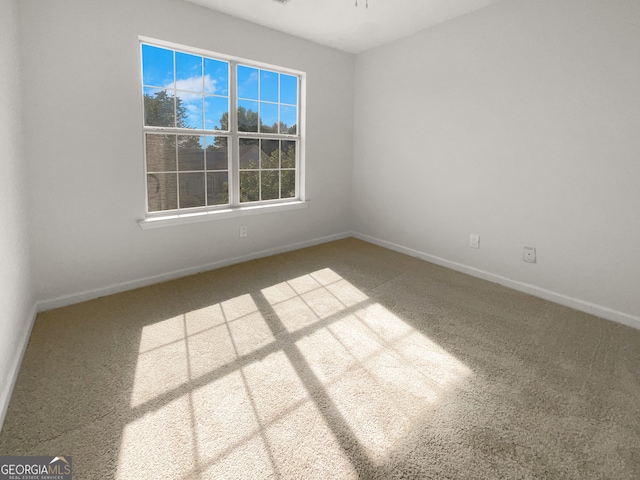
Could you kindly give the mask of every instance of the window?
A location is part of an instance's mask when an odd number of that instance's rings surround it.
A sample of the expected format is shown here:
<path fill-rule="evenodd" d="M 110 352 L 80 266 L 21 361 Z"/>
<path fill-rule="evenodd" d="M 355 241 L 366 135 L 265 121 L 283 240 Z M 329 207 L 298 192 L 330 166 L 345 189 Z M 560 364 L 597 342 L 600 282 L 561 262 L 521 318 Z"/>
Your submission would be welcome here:
<path fill-rule="evenodd" d="M 302 73 L 202 51 L 143 41 L 141 45 L 147 214 L 157 216 L 239 209 L 243 207 L 279 204 L 301 199 L 301 105 Z"/>

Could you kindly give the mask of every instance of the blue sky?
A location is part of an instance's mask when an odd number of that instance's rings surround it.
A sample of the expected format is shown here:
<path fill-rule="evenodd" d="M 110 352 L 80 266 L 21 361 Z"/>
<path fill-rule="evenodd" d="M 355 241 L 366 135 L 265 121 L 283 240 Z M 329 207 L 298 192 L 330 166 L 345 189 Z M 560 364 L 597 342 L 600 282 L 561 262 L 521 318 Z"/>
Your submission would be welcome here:
<path fill-rule="evenodd" d="M 229 81 L 229 64 L 226 62 L 176 51 L 174 58 L 173 50 L 142 44 L 142 61 L 144 93 L 152 95 L 161 90 L 178 91 L 177 95 L 187 110 L 187 125 L 191 128 L 201 128 L 212 129 L 220 128 L 220 118 L 228 109 Z M 297 124 L 298 78 L 294 76 L 242 65 L 237 65 L 238 105 L 256 111 L 260 108 L 262 122 L 266 125 L 272 125 L 280 121 L 290 126 Z"/>

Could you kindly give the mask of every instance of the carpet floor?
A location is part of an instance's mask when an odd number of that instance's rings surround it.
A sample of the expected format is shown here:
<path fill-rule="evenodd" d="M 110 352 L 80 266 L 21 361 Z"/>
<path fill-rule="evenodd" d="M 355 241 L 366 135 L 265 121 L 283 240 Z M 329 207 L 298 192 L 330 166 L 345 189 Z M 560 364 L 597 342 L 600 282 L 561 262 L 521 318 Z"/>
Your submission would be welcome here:
<path fill-rule="evenodd" d="M 42 313 L 37 317 L 0 438 L 0 455 L 69 455 L 73 458 L 74 479 L 534 479 L 640 479 L 640 331 L 607 321 L 351 238 L 261 259 Z"/>

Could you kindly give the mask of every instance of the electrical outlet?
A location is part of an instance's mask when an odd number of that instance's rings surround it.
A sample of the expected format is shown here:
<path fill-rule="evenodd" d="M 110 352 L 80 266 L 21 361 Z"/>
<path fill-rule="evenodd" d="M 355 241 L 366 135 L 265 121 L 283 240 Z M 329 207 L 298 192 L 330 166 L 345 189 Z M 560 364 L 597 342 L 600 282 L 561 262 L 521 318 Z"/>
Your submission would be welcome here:
<path fill-rule="evenodd" d="M 536 263 L 536 249 L 532 247 L 524 247 L 523 254 L 523 259 L 525 262 L 532 263 Z"/>
<path fill-rule="evenodd" d="M 247 226 L 240 226 L 240 232 L 239 234 L 241 238 L 247 237 L 248 235 L 248 230 Z"/>
<path fill-rule="evenodd" d="M 472 248 L 479 249 L 480 247 L 479 243 L 480 241 L 480 236 L 477 234 L 471 234 L 470 236 L 469 243 L 469 247 Z"/>

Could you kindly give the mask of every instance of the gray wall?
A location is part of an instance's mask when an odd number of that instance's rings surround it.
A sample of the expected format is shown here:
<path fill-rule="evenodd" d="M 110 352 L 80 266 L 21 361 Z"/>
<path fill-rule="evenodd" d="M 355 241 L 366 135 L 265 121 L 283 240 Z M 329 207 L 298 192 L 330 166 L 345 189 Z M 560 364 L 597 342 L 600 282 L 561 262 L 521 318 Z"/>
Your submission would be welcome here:
<path fill-rule="evenodd" d="M 494 5 L 357 56 L 356 69 L 353 195 L 355 232 L 419 252 L 431 260 L 640 327 L 640 213 L 640 3 L 634 0 L 511 0 Z M 522 250 L 524 245 L 537 247 L 538 264 L 523 263 Z M 468 247 L 469 233 L 481 235 L 481 249 L 475 250 Z"/>
<path fill-rule="evenodd" d="M 22 54 L 24 66 L 24 126 L 31 140 L 26 143 L 33 213 L 32 220 L 35 289 L 38 300 L 48 306 L 67 303 L 103 292 L 151 281 L 170 275 L 265 251 L 348 232 L 351 226 L 351 180 L 354 56 L 307 42 L 179 0 L 26 0 L 21 2 Z M 307 195 L 311 202 L 307 209 L 146 230 L 142 230 L 136 221 L 144 217 L 143 153 L 138 35 L 146 36 L 304 71 L 307 75 L 307 138 L 306 147 Z M 248 225 L 249 237 L 239 240 L 239 225 Z"/>
<path fill-rule="evenodd" d="M 30 279 L 27 196 L 26 185 L 26 171 L 22 147 L 21 112 L 20 96 L 17 0 L 1 0 L 0 5 L 0 58 L 2 62 L 0 69 L 0 90 L 4 98 L 0 105 L 0 294 L 0 426 L 4 418 L 14 378 L 22 353 L 22 349 L 35 312 Z"/>

